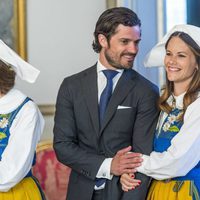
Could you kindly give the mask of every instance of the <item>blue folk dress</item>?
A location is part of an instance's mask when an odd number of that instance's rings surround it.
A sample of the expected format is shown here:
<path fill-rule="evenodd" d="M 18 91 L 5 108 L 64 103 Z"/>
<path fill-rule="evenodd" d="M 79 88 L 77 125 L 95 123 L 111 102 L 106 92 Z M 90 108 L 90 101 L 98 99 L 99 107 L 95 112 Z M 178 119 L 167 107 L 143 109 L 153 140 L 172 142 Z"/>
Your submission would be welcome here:
<path fill-rule="evenodd" d="M 199 200 L 200 198 L 200 161 L 189 173 L 182 177 L 177 177 L 175 178 L 162 181 L 160 180 L 154 180 L 150 188 L 148 195 L 148 200 Z M 154 141 L 154 151 L 162 153 L 163 152 L 167 150 L 171 144 L 171 141 L 176 134 L 178 134 L 179 131 L 183 124 L 183 121 L 180 120 L 180 115 L 182 115 L 183 111 L 182 109 L 174 108 L 168 115 L 165 119 L 160 130 L 156 130 L 156 135 Z"/>
<path fill-rule="evenodd" d="M 44 195 L 40 189 L 39 185 L 37 181 L 32 175 L 31 169 L 26 176 L 16 185 L 8 191 L 6 192 L 0 192 L 0 200 L 43 200 L 45 199 Z M 6 114 L 0 114 L 0 160 L 2 159 L 2 155 L 7 146 L 9 142 L 10 132 L 10 128 L 17 114 L 23 106 L 23 105 L 27 103 L 30 99 L 27 97 L 22 103 L 22 104 L 18 106 L 15 110 L 10 113 Z M 34 164 L 35 162 L 35 157 L 33 163 Z M 0 183 L 1 185 L 1 181 L 0 179 Z"/>

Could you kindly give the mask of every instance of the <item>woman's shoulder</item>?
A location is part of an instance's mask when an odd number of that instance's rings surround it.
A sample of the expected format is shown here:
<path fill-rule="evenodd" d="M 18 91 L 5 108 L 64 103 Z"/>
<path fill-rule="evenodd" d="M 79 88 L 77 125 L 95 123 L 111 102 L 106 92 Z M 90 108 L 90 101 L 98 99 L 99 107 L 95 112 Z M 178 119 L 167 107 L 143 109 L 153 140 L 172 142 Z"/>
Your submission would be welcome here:
<path fill-rule="evenodd" d="M 193 117 L 197 116 L 195 117 L 200 117 L 200 111 L 199 113 L 200 107 L 200 95 L 198 95 L 197 99 L 189 105 L 185 113 L 185 117 L 195 116 Z"/>

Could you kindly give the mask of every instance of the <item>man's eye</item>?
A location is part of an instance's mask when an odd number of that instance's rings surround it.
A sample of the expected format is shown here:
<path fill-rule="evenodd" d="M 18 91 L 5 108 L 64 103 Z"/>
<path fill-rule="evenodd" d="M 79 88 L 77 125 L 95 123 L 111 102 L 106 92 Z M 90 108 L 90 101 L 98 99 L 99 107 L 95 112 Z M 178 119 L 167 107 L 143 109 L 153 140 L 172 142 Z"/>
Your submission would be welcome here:
<path fill-rule="evenodd" d="M 121 42 L 124 44 L 128 44 L 128 40 L 122 40 Z"/>
<path fill-rule="evenodd" d="M 139 45 L 140 41 L 136 41 L 135 44 L 137 47 Z"/>

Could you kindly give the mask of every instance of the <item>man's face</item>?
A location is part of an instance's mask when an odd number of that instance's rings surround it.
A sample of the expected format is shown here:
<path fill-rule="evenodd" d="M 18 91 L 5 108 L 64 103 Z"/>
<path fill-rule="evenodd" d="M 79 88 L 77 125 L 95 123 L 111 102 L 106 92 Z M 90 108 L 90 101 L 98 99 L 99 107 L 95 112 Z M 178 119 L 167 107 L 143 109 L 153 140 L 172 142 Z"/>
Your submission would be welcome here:
<path fill-rule="evenodd" d="M 132 68 L 135 57 L 137 54 L 138 50 L 138 46 L 141 39 L 141 31 L 139 26 L 135 26 L 131 27 L 122 25 L 120 24 L 117 28 L 115 34 L 111 37 L 109 43 L 106 37 L 103 43 L 101 52 L 100 53 L 100 60 L 103 65 L 109 68 L 122 69 L 127 69 Z"/>

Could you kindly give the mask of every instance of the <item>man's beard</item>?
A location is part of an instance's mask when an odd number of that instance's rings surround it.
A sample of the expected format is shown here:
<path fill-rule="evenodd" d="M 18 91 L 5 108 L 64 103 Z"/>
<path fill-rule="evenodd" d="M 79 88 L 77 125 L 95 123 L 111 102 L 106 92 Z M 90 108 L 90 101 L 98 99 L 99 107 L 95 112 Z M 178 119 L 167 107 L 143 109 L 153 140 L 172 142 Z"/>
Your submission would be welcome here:
<path fill-rule="evenodd" d="M 106 50 L 104 53 L 104 54 L 107 61 L 111 66 L 117 69 L 129 69 L 133 67 L 133 65 L 134 59 L 128 62 L 127 65 L 123 65 L 119 62 L 112 58 L 107 52 Z M 130 55 L 135 57 L 135 54 L 127 53 L 122 53 L 119 58 L 120 58 L 125 55 Z"/>

